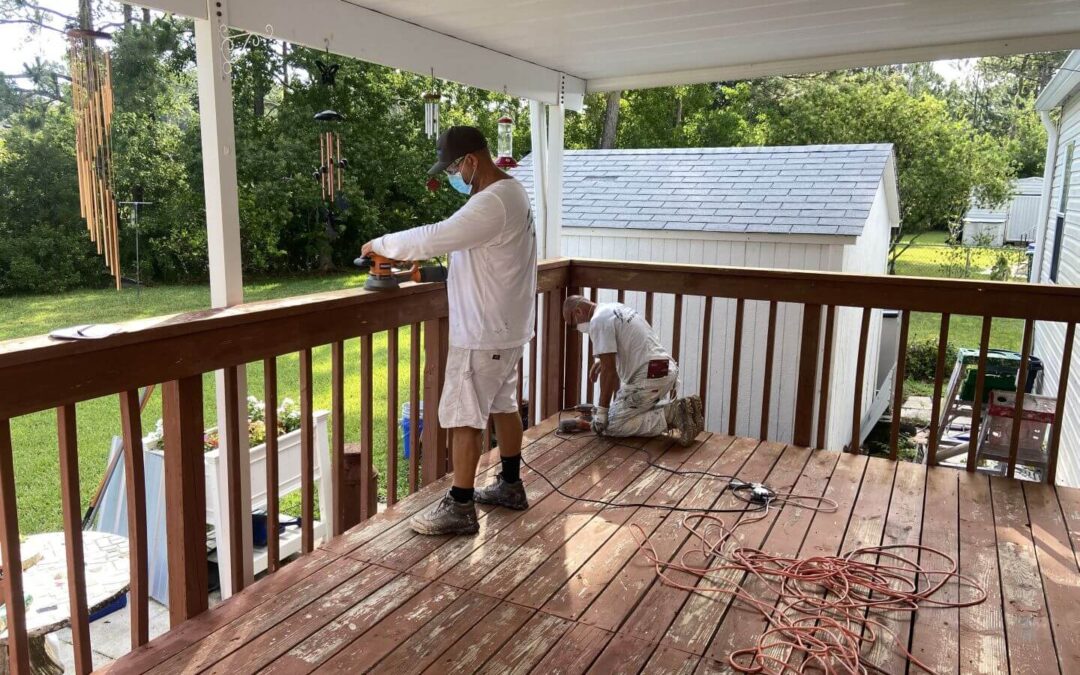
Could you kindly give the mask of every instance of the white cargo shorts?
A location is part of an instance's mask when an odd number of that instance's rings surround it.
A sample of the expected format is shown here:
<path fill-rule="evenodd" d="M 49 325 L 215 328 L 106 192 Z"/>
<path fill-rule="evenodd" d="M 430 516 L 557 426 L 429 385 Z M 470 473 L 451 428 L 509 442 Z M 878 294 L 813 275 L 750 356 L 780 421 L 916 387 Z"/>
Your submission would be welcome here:
<path fill-rule="evenodd" d="M 445 429 L 468 427 L 482 430 L 487 428 L 489 417 L 492 413 L 518 413 L 517 389 L 518 381 L 518 364 L 523 354 L 523 347 L 497 350 L 472 350 L 449 347 L 445 374 L 445 381 L 439 408 L 439 423 Z"/>

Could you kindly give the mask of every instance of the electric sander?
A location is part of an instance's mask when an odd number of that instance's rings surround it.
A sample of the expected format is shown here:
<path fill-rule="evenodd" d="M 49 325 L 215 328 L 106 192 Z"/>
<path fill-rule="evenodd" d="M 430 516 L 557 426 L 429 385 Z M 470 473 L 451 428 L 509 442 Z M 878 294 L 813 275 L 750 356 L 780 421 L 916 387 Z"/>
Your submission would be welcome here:
<path fill-rule="evenodd" d="M 373 253 L 369 256 L 358 258 L 354 261 L 355 265 L 368 270 L 368 276 L 364 285 L 365 290 L 376 291 L 397 290 L 402 280 L 409 280 L 420 283 L 435 282 L 446 282 L 448 274 L 446 269 L 440 262 L 435 265 L 423 265 L 416 261 L 407 269 L 396 267 L 397 263 L 389 258 Z"/>
<path fill-rule="evenodd" d="M 588 404 L 582 404 L 577 406 L 573 410 L 578 413 L 575 417 L 568 419 L 560 419 L 558 427 L 559 433 L 568 434 L 587 432 L 591 430 L 593 406 Z"/>

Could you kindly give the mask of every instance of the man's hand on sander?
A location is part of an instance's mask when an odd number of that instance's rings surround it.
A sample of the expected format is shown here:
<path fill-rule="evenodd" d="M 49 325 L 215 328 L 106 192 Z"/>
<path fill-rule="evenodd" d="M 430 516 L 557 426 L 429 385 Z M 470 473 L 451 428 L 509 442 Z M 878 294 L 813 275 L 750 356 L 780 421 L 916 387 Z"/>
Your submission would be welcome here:
<path fill-rule="evenodd" d="M 597 406 L 592 414 L 591 427 L 592 431 L 599 435 L 603 435 L 606 431 L 608 427 L 608 408 Z"/>
<path fill-rule="evenodd" d="M 369 241 L 362 246 L 361 253 L 361 257 L 370 257 L 373 252 L 373 245 L 374 241 Z"/>

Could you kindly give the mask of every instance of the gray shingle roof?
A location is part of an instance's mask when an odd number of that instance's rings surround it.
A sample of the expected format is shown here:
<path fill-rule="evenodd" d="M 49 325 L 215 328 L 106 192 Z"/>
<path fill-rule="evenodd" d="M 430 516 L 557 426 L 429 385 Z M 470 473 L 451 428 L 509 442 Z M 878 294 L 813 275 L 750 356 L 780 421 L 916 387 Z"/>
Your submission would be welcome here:
<path fill-rule="evenodd" d="M 892 152 L 892 144 L 618 150 L 571 150 L 564 153 L 563 226 L 570 227 L 632 228 L 722 232 L 860 235 L 869 214 L 872 202 Z M 530 154 L 513 173 L 532 195 L 532 159 Z"/>

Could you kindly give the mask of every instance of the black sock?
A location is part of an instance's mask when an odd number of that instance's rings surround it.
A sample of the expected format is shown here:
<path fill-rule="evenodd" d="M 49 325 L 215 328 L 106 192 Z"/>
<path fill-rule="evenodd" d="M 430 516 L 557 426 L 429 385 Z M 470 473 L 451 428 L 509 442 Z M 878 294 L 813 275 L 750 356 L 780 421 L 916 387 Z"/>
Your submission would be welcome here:
<path fill-rule="evenodd" d="M 521 454 L 510 457 L 501 456 L 501 475 L 506 482 L 515 483 L 520 480 Z"/>
<path fill-rule="evenodd" d="M 460 503 L 467 503 L 473 501 L 474 493 L 474 488 L 461 488 L 456 486 L 452 486 L 450 492 L 450 494 L 454 501 Z"/>

